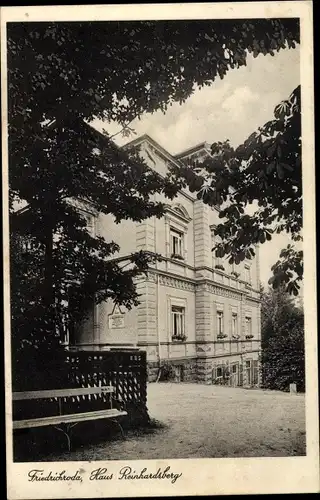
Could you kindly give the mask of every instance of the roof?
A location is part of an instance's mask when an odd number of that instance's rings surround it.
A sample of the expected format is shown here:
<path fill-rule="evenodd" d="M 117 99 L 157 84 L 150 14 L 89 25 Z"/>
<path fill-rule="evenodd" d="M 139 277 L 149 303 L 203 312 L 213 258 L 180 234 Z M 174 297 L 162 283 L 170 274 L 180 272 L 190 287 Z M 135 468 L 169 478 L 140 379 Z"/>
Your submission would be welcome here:
<path fill-rule="evenodd" d="M 203 150 L 208 151 L 210 147 L 208 142 L 205 141 L 198 144 L 179 153 L 173 156 L 178 159 L 188 156 L 196 152 Z"/>
<path fill-rule="evenodd" d="M 176 164 L 178 163 L 178 159 L 174 156 L 172 155 L 166 150 L 158 143 L 147 134 L 143 134 L 143 135 L 129 142 L 122 146 L 122 149 L 125 149 L 136 146 L 140 144 L 145 141 L 152 145 L 164 158 Z"/>
<path fill-rule="evenodd" d="M 145 141 L 152 145 L 164 158 L 172 162 L 177 164 L 179 160 L 196 152 L 203 150 L 208 151 L 209 147 L 209 143 L 205 141 L 200 143 L 177 154 L 173 155 L 171 154 L 158 143 L 150 136 L 148 134 L 144 134 L 128 142 L 122 146 L 116 146 L 120 149 L 127 149 L 135 146 L 140 144 Z M 83 125 L 92 133 L 95 133 L 98 138 L 103 141 L 107 141 L 107 137 L 97 129 L 91 126 L 91 124 L 86 122 L 87 121 L 82 120 Z M 55 126 L 56 120 L 53 120 L 48 124 L 45 125 L 50 128 Z"/>

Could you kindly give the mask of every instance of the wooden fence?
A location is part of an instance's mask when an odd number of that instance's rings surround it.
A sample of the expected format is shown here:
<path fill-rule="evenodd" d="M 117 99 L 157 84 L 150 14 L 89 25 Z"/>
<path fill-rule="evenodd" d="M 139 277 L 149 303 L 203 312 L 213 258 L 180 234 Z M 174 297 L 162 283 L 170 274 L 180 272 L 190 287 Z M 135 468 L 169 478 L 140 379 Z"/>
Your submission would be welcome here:
<path fill-rule="evenodd" d="M 142 351 L 107 351 L 103 352 L 91 351 L 72 352 L 62 351 L 51 356 L 49 360 L 47 356 L 32 356 L 32 358 L 19 363 L 13 363 L 13 390 L 18 391 L 100 386 L 112 384 L 115 388 L 115 407 L 118 403 L 129 413 L 129 422 L 144 421 L 148 420 L 147 403 L 147 384 L 146 353 Z M 25 418 L 37 415 L 42 415 L 52 410 L 42 403 L 38 405 L 34 402 L 27 407 L 20 404 L 14 408 L 14 413 L 19 414 L 19 418 Z M 106 403 L 105 395 L 88 398 L 79 398 L 77 406 L 79 411 L 96 410 L 105 407 Z"/>

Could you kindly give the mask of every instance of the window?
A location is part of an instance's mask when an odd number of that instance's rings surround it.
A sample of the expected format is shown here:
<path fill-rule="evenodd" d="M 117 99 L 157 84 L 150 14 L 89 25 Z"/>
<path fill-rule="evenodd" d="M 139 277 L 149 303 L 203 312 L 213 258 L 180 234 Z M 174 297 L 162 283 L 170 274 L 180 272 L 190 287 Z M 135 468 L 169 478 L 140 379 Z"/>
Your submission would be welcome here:
<path fill-rule="evenodd" d="M 245 316 L 245 332 L 246 336 L 252 337 L 252 321 L 251 317 L 247 316 L 246 318 Z"/>
<path fill-rule="evenodd" d="M 221 242 L 221 238 L 218 236 L 214 234 L 214 229 L 212 229 L 211 232 L 211 240 L 212 260 L 212 264 L 213 268 L 219 269 L 223 271 L 225 271 L 227 262 L 226 259 L 219 257 L 216 256 L 216 251 L 215 246 Z"/>
<path fill-rule="evenodd" d="M 247 283 L 251 283 L 251 267 L 249 265 L 245 265 L 245 280 Z"/>
<path fill-rule="evenodd" d="M 222 311 L 218 311 L 217 314 L 217 332 L 218 336 L 222 336 L 224 332 L 223 331 L 223 313 Z"/>
<path fill-rule="evenodd" d="M 246 375 L 246 381 L 247 385 L 251 385 L 252 383 L 252 377 L 251 364 L 251 360 L 247 360 L 245 363 Z"/>
<path fill-rule="evenodd" d="M 172 306 L 171 310 L 172 322 L 172 338 L 176 340 L 185 340 L 185 308 L 176 306 Z"/>
<path fill-rule="evenodd" d="M 170 229 L 170 245 L 171 255 L 175 257 L 179 257 L 183 258 L 183 233 L 180 232 L 172 229 Z"/>
<path fill-rule="evenodd" d="M 232 336 L 236 337 L 238 334 L 238 317 L 237 313 L 233 312 L 232 315 L 232 326 L 231 324 L 232 330 Z"/>
<path fill-rule="evenodd" d="M 166 206 L 165 225 L 165 235 L 166 257 L 182 260 L 187 259 L 188 233 L 188 225 L 191 219 L 186 210 L 180 203 L 173 206 Z"/>

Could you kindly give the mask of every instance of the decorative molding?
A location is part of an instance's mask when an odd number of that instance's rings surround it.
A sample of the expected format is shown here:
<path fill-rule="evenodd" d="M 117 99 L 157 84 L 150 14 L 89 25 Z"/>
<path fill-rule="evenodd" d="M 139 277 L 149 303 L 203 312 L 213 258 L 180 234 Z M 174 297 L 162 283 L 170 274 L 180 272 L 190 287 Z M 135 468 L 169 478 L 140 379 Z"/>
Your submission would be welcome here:
<path fill-rule="evenodd" d="M 188 281 L 167 275 L 157 273 L 153 272 L 148 272 L 145 281 L 156 283 L 159 281 L 160 284 L 178 289 L 186 290 L 195 292 L 195 284 L 189 281 Z"/>
<path fill-rule="evenodd" d="M 224 296 L 224 297 L 233 298 L 239 300 L 241 300 L 241 296 L 242 296 L 241 292 L 238 292 L 227 289 L 219 286 L 206 283 L 205 288 L 211 293 L 215 295 Z"/>
<path fill-rule="evenodd" d="M 210 284 L 216 286 L 225 290 L 229 290 L 238 295 L 236 296 L 241 296 L 245 297 L 249 300 L 256 301 L 260 303 L 260 299 L 249 295 L 247 290 L 243 289 L 236 288 L 232 285 L 224 284 L 219 283 L 214 280 L 210 279 Z M 178 262 L 178 263 L 179 264 L 193 272 L 198 272 L 203 270 L 207 271 L 211 273 L 215 272 L 215 273 L 223 275 L 227 278 L 232 279 L 232 276 L 207 266 L 192 266 L 184 261 Z M 177 263 L 175 260 L 163 255 L 161 257 L 164 262 L 172 262 Z M 200 284 L 200 279 L 193 279 L 191 278 L 195 285 L 197 286 L 202 283 L 203 277 Z M 122 257 L 116 261 L 126 260 L 129 257 Z M 157 272 L 157 268 L 150 268 L 152 272 Z M 250 291 L 259 294 L 259 290 L 252 290 Z M 154 252 L 150 252 L 149 251 L 150 255 L 154 255 Z M 240 283 L 245 283 L 240 280 L 236 280 Z"/>
<path fill-rule="evenodd" d="M 164 275 L 159 275 L 159 284 L 167 286 L 172 287 L 183 290 L 191 291 L 195 292 L 195 284 L 192 283 L 184 280 Z"/>
<path fill-rule="evenodd" d="M 237 299 L 241 299 L 241 293 L 237 293 L 227 289 L 206 283 L 193 283 L 189 281 L 184 280 L 180 278 L 162 274 L 158 274 L 160 284 L 176 288 L 181 289 L 192 291 L 196 291 L 198 289 L 203 289 L 213 294 Z M 148 272 L 148 281 L 157 282 L 156 273 L 152 273 Z"/>
<path fill-rule="evenodd" d="M 207 343 L 205 344 L 196 344 L 196 352 L 203 352 L 201 353 L 211 352 L 211 345 Z"/>
<path fill-rule="evenodd" d="M 247 296 L 246 299 L 246 303 L 251 302 L 251 305 L 253 305 L 257 307 L 259 307 L 261 303 L 260 299 L 252 297 Z"/>
<path fill-rule="evenodd" d="M 146 279 L 141 278 L 142 281 L 146 281 L 156 283 L 158 282 L 158 277 L 156 273 L 148 272 L 146 276 Z"/>
<path fill-rule="evenodd" d="M 178 203 L 177 203 L 173 205 L 166 205 L 165 208 L 166 214 L 170 215 L 168 216 L 173 216 L 183 221 L 187 228 L 188 223 L 192 220 L 188 213 L 188 212 L 182 204 Z"/>
<path fill-rule="evenodd" d="M 238 301 L 242 300 L 242 298 L 246 298 L 246 302 L 250 302 L 257 307 L 259 307 L 260 303 L 259 299 L 250 298 L 245 296 L 243 292 L 239 291 L 232 290 L 219 285 L 213 284 L 206 282 L 189 281 L 185 280 L 181 277 L 167 275 L 149 271 L 146 277 L 146 281 L 150 282 L 157 283 L 159 278 L 159 284 L 175 288 L 194 292 L 198 290 L 203 290 L 213 294 L 213 295 L 225 297 L 234 299 Z"/>
<path fill-rule="evenodd" d="M 183 342 L 183 345 L 194 345 L 198 346 L 211 345 L 221 344 L 222 341 L 210 340 L 188 340 Z M 249 340 L 238 338 L 240 339 L 229 339 L 231 338 L 223 340 L 224 344 L 237 344 L 241 345 L 244 343 L 257 343 L 261 344 L 261 339 L 254 338 Z M 159 346 L 159 341 L 149 341 L 151 340 L 143 341 L 141 340 L 137 342 L 137 346 Z M 168 341 L 161 341 L 160 345 L 164 346 L 171 345 L 177 345 L 176 342 Z M 240 353 L 244 351 L 239 351 Z"/>

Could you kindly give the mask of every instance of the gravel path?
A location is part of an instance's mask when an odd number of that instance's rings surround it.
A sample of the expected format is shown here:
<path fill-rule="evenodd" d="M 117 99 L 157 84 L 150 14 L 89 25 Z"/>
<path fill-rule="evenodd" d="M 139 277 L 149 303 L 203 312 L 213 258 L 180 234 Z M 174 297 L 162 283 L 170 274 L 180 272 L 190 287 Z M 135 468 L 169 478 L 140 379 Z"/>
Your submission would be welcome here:
<path fill-rule="evenodd" d="M 148 385 L 148 406 L 151 417 L 165 425 L 151 433 L 139 433 L 129 432 L 126 440 L 118 439 L 84 447 L 67 454 L 63 453 L 48 456 L 42 460 L 128 460 L 143 459 L 237 457 L 296 456 L 305 454 L 305 418 L 304 395 L 294 395 L 273 391 L 251 390 L 194 384 L 153 383 Z"/>

